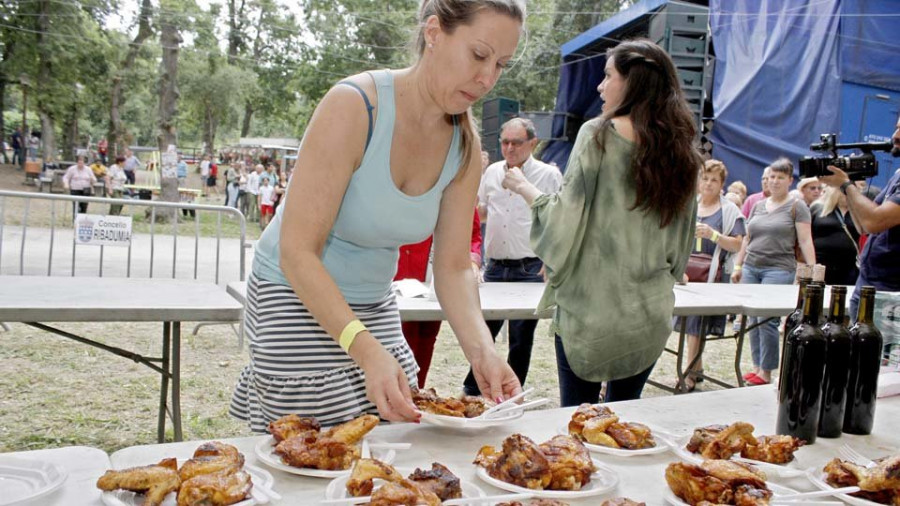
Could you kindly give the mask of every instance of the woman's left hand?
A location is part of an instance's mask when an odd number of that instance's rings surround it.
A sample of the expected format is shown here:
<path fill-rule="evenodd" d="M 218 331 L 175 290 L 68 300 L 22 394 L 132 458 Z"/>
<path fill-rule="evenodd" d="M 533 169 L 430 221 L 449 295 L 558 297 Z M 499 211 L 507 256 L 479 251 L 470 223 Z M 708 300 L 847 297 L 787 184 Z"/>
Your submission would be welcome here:
<path fill-rule="evenodd" d="M 521 193 L 522 186 L 529 183 L 525 177 L 521 169 L 517 168 L 511 168 L 506 170 L 504 178 L 502 182 L 502 186 L 516 193 Z"/>
<path fill-rule="evenodd" d="M 482 395 L 496 402 L 500 402 L 522 392 L 521 385 L 515 373 L 505 360 L 500 357 L 493 349 L 488 349 L 484 355 L 471 362 L 473 373 Z"/>

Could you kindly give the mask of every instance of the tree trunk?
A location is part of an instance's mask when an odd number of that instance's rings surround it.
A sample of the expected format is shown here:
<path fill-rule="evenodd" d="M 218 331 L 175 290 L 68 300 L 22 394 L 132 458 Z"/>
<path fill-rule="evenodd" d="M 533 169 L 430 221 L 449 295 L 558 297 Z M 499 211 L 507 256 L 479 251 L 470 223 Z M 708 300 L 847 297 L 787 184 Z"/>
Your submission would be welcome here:
<path fill-rule="evenodd" d="M 110 96 L 110 113 L 107 137 L 109 155 L 113 158 L 119 154 L 123 154 L 126 147 L 126 130 L 121 122 L 120 109 L 125 100 L 122 94 L 122 82 L 123 76 L 133 65 L 144 41 L 153 34 L 150 22 L 153 7 L 150 0 L 142 0 L 139 16 L 139 30 L 129 47 L 126 57 L 117 73 L 113 78 Z"/>
<path fill-rule="evenodd" d="M 244 115 L 243 118 L 241 132 L 241 137 L 246 137 L 249 135 L 251 123 L 252 116 L 254 112 L 254 109 L 250 100 L 246 100 L 245 103 Z"/>
<path fill-rule="evenodd" d="M 47 37 L 50 32 L 49 20 L 51 0 L 39 0 L 39 13 L 37 23 L 38 28 L 36 36 L 38 58 L 37 107 L 41 120 L 42 128 L 42 138 L 44 147 L 45 159 L 51 161 L 56 159 L 57 153 L 55 134 L 55 123 L 47 101 L 47 92 L 45 88 L 52 78 L 50 53 L 51 49 Z"/>
<path fill-rule="evenodd" d="M 215 144 L 216 128 L 214 115 L 211 110 L 211 107 L 207 107 L 207 111 L 203 123 L 203 141 L 207 149 L 207 153 L 214 158 L 215 148 Z"/>
<path fill-rule="evenodd" d="M 44 111 L 39 111 L 39 115 L 41 120 L 41 128 L 44 159 L 45 162 L 53 162 L 57 161 L 56 139 L 55 132 L 55 121 L 51 114 Z"/>
<path fill-rule="evenodd" d="M 75 151 L 77 143 L 75 128 L 76 118 L 73 113 L 73 115 L 66 118 L 62 125 L 62 135 L 61 139 L 62 151 L 62 158 L 65 160 L 75 160 Z"/>
<path fill-rule="evenodd" d="M 177 145 L 177 133 L 175 124 L 179 94 L 176 86 L 177 82 L 178 59 L 182 40 L 174 19 L 165 16 L 161 21 L 160 44 L 162 48 L 162 59 L 160 64 L 158 126 L 159 132 L 157 138 L 158 146 L 160 153 L 164 153 L 170 145 Z M 165 177 L 166 171 L 161 171 L 161 201 L 179 202 L 178 183 L 177 177 Z M 174 208 L 158 214 L 173 219 L 177 218 Z"/>
<path fill-rule="evenodd" d="M 7 82 L 4 75 L 0 74 L 0 111 L 6 111 L 5 102 L 5 98 L 6 86 Z M 3 114 L 0 114 L 0 133 L 5 132 L 5 123 L 4 119 Z M 5 149 L 0 149 L 2 151 L 3 163 L 8 165 L 10 161 L 7 154 Z M 0 146 L 2 146 L 1 142 Z"/>

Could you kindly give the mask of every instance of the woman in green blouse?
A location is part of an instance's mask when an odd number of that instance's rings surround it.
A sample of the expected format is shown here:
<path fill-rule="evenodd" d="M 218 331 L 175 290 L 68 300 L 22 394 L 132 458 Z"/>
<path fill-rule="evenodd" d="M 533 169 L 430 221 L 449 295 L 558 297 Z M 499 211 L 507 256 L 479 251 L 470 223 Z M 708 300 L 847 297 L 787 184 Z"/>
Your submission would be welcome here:
<path fill-rule="evenodd" d="M 696 127 L 669 56 L 653 42 L 645 39 L 624 42 L 608 52 L 604 81 L 597 87 L 603 102 L 602 115 L 581 127 L 567 166 L 563 189 L 557 194 L 542 194 L 516 169 L 509 170 L 503 185 L 523 196 L 533 207 L 532 247 L 545 264 L 549 283 L 539 308 L 555 307 L 554 325 L 561 400 L 563 407 L 598 401 L 603 382 L 607 382 L 605 402 L 639 398 L 644 385 L 669 336 L 674 302 L 673 285 L 682 279 L 693 241 L 696 214 L 695 189 L 702 160 L 692 145 Z"/>

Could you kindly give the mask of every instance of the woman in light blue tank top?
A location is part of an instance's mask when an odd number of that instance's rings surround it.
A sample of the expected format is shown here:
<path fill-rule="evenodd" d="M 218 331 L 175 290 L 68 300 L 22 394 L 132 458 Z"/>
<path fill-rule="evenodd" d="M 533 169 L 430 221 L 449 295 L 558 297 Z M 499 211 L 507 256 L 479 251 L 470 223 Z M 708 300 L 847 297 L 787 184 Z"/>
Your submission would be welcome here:
<path fill-rule="evenodd" d="M 415 421 L 420 416 L 411 400 L 410 386 L 415 386 L 417 366 L 399 328 L 399 314 L 390 286 L 396 268 L 399 245 L 419 242 L 435 234 L 434 279 L 439 300 L 476 375 L 482 393 L 494 399 L 517 395 L 522 387 L 505 361 L 496 353 L 480 309 L 476 283 L 468 255 L 472 211 L 480 178 L 480 148 L 471 120 L 470 106 L 490 91 L 515 51 L 525 16 L 524 0 L 423 0 L 416 44 L 419 59 L 411 68 L 370 72 L 349 77 L 334 87 L 321 100 L 307 128 L 285 199 L 257 244 L 247 295 L 245 326 L 250 342 L 250 364 L 241 374 L 228 411 L 262 433 L 273 419 L 292 413 L 319 418 L 323 425 L 331 425 L 372 411 L 391 421 Z"/>

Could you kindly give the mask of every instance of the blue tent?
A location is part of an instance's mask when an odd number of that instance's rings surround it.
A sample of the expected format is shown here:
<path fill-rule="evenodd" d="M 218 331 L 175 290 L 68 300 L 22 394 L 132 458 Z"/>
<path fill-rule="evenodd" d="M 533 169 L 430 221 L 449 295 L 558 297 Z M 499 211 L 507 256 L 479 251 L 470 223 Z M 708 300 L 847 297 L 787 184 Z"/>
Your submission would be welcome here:
<path fill-rule="evenodd" d="M 780 155 L 794 159 L 811 154 L 807 148 L 823 133 L 837 132 L 840 142 L 879 141 L 889 139 L 900 109 L 900 59 L 896 58 L 900 20 L 895 0 L 710 0 L 710 33 L 716 55 L 712 99 L 715 123 L 710 136 L 714 156 L 727 164 L 731 180 L 743 180 L 752 191 L 758 191 L 761 169 Z M 589 118 L 599 113 L 600 100 L 595 88 L 601 79 L 605 60 L 597 45 L 613 46 L 618 33 L 630 34 L 628 25 L 634 26 L 667 3 L 661 0 L 645 0 L 562 45 L 563 62 L 557 99 L 557 112 L 567 112 Z M 543 157 L 564 166 L 571 148 L 571 142 L 553 142 L 546 149 Z M 881 185 L 892 174 L 895 161 L 882 153 L 880 174 L 872 182 Z"/>

